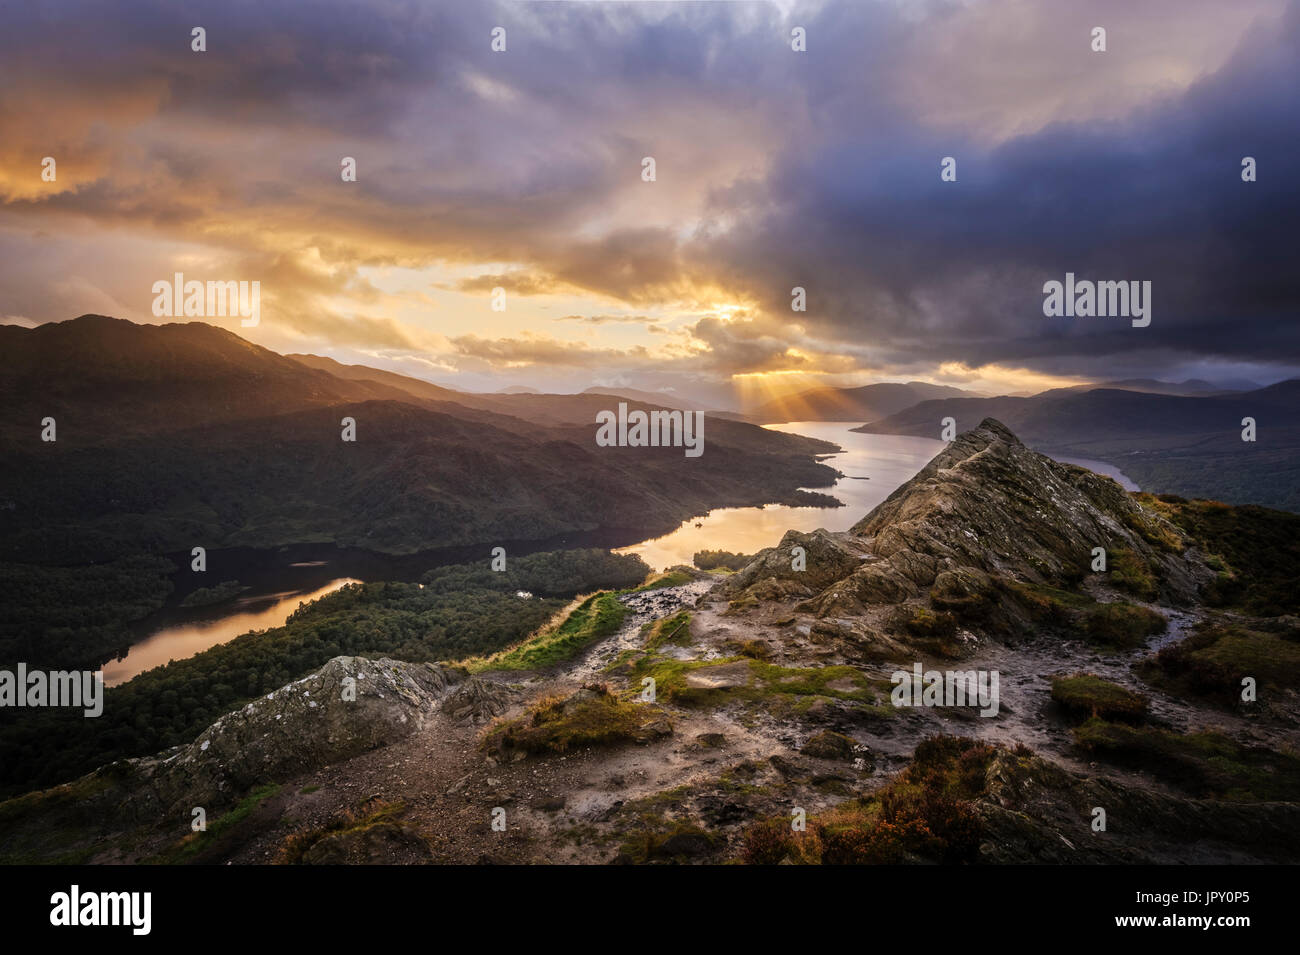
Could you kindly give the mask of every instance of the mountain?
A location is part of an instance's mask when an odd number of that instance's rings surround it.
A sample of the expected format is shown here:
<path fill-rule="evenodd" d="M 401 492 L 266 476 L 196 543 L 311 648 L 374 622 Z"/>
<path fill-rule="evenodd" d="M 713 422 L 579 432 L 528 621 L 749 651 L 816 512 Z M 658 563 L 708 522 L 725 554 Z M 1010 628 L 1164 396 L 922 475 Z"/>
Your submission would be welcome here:
<path fill-rule="evenodd" d="M 1053 389 L 1039 393 L 1034 397 L 1057 396 L 1069 393 L 1077 393 L 1100 389 L 1133 391 L 1157 394 L 1188 396 L 1219 394 L 1242 390 L 1256 390 L 1260 388 L 1259 384 L 1250 383 L 1248 388 L 1235 388 L 1230 385 L 1217 386 L 1209 382 L 1197 379 L 1191 379 L 1177 383 L 1166 382 L 1153 379 L 1127 379 Z"/>
<path fill-rule="evenodd" d="M 774 555 L 758 559 L 726 581 L 724 591 L 734 595 L 770 593 L 773 580 L 804 586 L 781 592 L 810 598 L 803 606 L 821 616 L 857 616 L 873 606 L 890 606 L 940 593 L 946 602 L 989 601 L 999 578 L 1055 587 L 1071 586 L 1083 578 L 1096 545 L 1125 553 L 1159 584 L 1158 593 L 1171 602 L 1188 604 L 1211 574 L 1203 567 L 1190 563 L 1157 544 L 1182 539 L 1165 519 L 1147 512 L 1115 482 L 1083 468 L 1059 463 L 1026 447 L 1000 422 L 989 418 L 962 434 L 841 538 L 819 532 L 807 538 L 792 531 Z M 788 546 L 802 545 L 815 557 L 816 573 L 791 572 L 783 555 Z M 755 593 L 757 583 L 768 589 Z"/>
<path fill-rule="evenodd" d="M 265 553 L 290 545 L 327 545 L 391 555 L 479 545 L 523 550 L 594 543 L 615 547 L 669 532 L 688 519 L 718 507 L 788 504 L 837 507 L 836 499 L 804 489 L 832 485 L 837 472 L 817 460 L 835 445 L 727 419 L 706 418 L 703 456 L 687 459 L 682 448 L 598 447 L 596 413 L 612 404 L 609 396 L 466 395 L 372 369 L 290 359 L 202 323 L 153 326 L 88 316 L 56 325 L 0 328 L 0 397 L 7 409 L 0 424 L 0 577 L 6 597 L 0 608 L 0 646 L 7 656 L 58 666 L 99 665 L 138 639 L 133 627 L 165 604 L 192 549 L 252 548 Z M 46 417 L 55 419 L 57 441 L 40 439 Z M 355 441 L 342 440 L 345 418 L 355 427 Z"/>
<path fill-rule="evenodd" d="M 463 393 L 459 391 L 397 373 L 362 365 L 346 365 L 328 357 L 300 354 L 291 354 L 284 356 L 306 366 L 326 372 L 337 378 L 352 381 L 370 381 L 389 386 L 416 397 L 438 401 L 456 401 Z"/>
<path fill-rule="evenodd" d="M 318 360 L 313 368 L 201 323 L 153 326 L 91 316 L 32 329 L 0 327 L 8 361 L 0 369 L 0 390 L 8 411 L 0 440 L 9 464 L 0 481 L 0 559 L 40 562 L 77 562 L 187 550 L 200 540 L 207 546 L 273 547 L 297 541 L 329 541 L 388 552 L 410 552 L 453 544 L 542 538 L 599 529 L 665 531 L 710 508 L 778 501 L 822 502 L 799 488 L 829 485 L 835 473 L 814 459 L 834 446 L 738 422 L 708 419 L 703 457 L 686 459 L 681 448 L 602 448 L 595 445 L 596 412 L 611 405 L 608 396 L 466 395 L 398 376 Z M 40 421 L 46 414 L 57 418 L 57 442 L 40 441 Z M 357 442 L 341 441 L 342 418 L 356 421 Z"/>
<path fill-rule="evenodd" d="M 880 418 L 911 406 L 922 400 L 966 396 L 972 393 L 956 388 L 913 381 L 905 384 L 883 383 L 853 388 L 817 388 L 771 400 L 745 412 L 751 419 L 767 423 L 780 423 L 803 420 L 836 421 Z"/>
<path fill-rule="evenodd" d="M 959 430 L 990 416 L 1004 422 L 1030 446 L 1058 456 L 1100 460 L 1113 464 L 1147 490 L 1300 511 L 1300 380 L 1291 380 L 1250 392 L 1193 396 L 1163 395 L 1115 389 L 1049 392 L 1033 397 L 959 398 L 926 401 L 854 429 L 861 432 L 938 437 L 944 418 L 953 417 Z M 1243 419 L 1256 421 L 1257 441 L 1242 441 Z"/>
<path fill-rule="evenodd" d="M 658 406 L 683 410 L 710 410 L 697 403 L 666 392 L 653 392 L 624 387 L 591 387 L 583 390 L 582 394 L 601 394 Z"/>
<path fill-rule="evenodd" d="M 632 409 L 647 410 L 657 408 L 689 410 L 705 410 L 700 406 L 663 393 L 624 389 L 617 390 L 590 388 L 578 394 L 545 394 L 525 386 L 513 386 L 489 394 L 455 391 L 418 379 L 361 365 L 343 365 L 331 359 L 304 355 L 288 356 L 310 367 L 325 371 L 349 381 L 371 382 L 407 392 L 411 396 L 435 402 L 451 402 L 464 408 L 491 412 L 545 425 L 585 425 L 593 422 L 596 411 L 616 409 L 617 401 L 626 401 Z M 710 418 L 756 423 L 746 416 L 728 412 L 707 411 Z"/>
<path fill-rule="evenodd" d="M 404 391 L 373 381 L 350 381 L 259 347 L 228 331 L 200 322 L 142 325 L 99 315 L 86 315 L 77 319 L 30 328 L 0 325 L 0 399 L 7 411 L 0 423 L 0 438 L 28 448 L 39 442 L 42 418 L 55 417 L 60 446 L 108 444 L 131 435 L 156 434 L 217 422 L 249 419 L 357 401 L 406 398 Z"/>
<path fill-rule="evenodd" d="M 1292 862 L 1300 858 L 1300 760 L 1294 752 L 1295 698 L 1300 516 L 1124 493 L 1113 481 L 1033 452 L 1000 422 L 988 418 L 962 435 L 846 533 L 790 533 L 729 576 L 680 569 L 653 589 L 605 591 L 575 602 L 518 645 L 489 656 L 432 663 L 438 644 L 370 658 L 344 652 L 272 689 L 250 684 L 240 703 L 169 750 L 120 760 L 65 784 L 0 803 L 0 860 L 186 863 L 510 863 L 984 864 Z M 219 683 L 228 696 L 249 666 L 264 671 L 296 634 L 343 647 L 385 628 L 442 626 L 425 586 L 373 584 L 310 604 L 288 625 L 150 673 L 107 693 L 105 739 Z M 42 714 L 43 726 L 17 740 L 30 761 L 45 748 L 84 744 L 85 720 Z M 209 812 L 208 831 L 194 835 L 175 823 L 196 805 Z M 483 822 L 501 807 L 520 829 L 494 832 Z M 1250 675 L 1259 696 L 1241 700 L 1242 675 Z M 1095 807 L 1105 807 L 1110 827 L 1094 831 Z M 805 828 L 791 828 L 791 806 L 805 809 Z"/>

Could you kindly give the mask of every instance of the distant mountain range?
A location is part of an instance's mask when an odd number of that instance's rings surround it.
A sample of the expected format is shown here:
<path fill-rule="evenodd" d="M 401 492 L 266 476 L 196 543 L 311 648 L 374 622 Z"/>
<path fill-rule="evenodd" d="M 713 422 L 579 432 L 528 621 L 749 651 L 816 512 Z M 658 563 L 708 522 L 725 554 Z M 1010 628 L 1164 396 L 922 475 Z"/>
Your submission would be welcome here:
<path fill-rule="evenodd" d="M 1157 394 L 1112 388 L 1058 389 L 1031 397 L 955 398 L 928 400 L 853 429 L 862 432 L 940 437 L 943 418 L 954 418 L 959 432 L 990 416 L 1003 422 L 1032 447 L 1057 456 L 1102 460 L 1114 464 L 1146 490 L 1300 511 L 1300 380 L 1291 380 L 1251 391 L 1190 395 Z M 1243 420 L 1252 417 L 1258 430 L 1254 443 L 1242 440 Z"/>
<path fill-rule="evenodd" d="M 295 542 L 329 542 L 395 553 L 490 541 L 540 540 L 570 533 L 612 530 L 663 533 L 711 508 L 769 503 L 830 503 L 830 499 L 798 489 L 829 486 L 836 472 L 815 460 L 833 445 L 721 418 L 707 418 L 704 456 L 687 460 L 679 448 L 598 448 L 594 442 L 596 412 L 617 406 L 607 395 L 467 394 L 389 372 L 308 356 L 284 357 L 205 323 L 145 325 L 94 315 L 34 328 L 0 327 L 1 445 L 8 465 L 0 476 L 0 560 L 59 563 L 99 561 L 133 553 L 174 553 L 196 545 L 273 547 Z M 358 422 L 356 444 L 342 442 L 340 420 L 347 415 Z M 41 421 L 56 420 L 57 442 L 41 441 Z"/>
<path fill-rule="evenodd" d="M 0 803 L 0 863 L 451 863 L 972 864 L 1294 863 L 1300 856 L 1300 763 L 1293 746 L 1300 705 L 1295 692 L 1300 516 L 1264 510 L 1130 496 L 1112 481 L 1032 452 L 998 421 L 987 419 L 954 440 L 846 532 L 791 530 L 723 576 L 680 568 L 647 591 L 617 574 L 571 605 L 520 600 L 483 565 L 441 568 L 419 584 L 376 580 L 309 603 L 282 626 L 254 632 L 108 689 L 101 720 L 56 707 L 0 713 Z M 500 839 L 481 819 L 499 801 L 554 819 L 519 839 Z M 551 554 L 523 574 L 557 582 L 606 563 L 588 554 L 572 562 Z M 1122 822 L 1101 838 L 1090 832 L 1090 809 L 1103 804 Z M 791 833 L 784 806 L 819 806 L 804 832 Z M 575 812 L 580 799 L 602 808 L 584 818 L 582 839 L 559 812 Z M 203 835 L 183 825 L 195 805 L 220 822 Z M 648 684 L 657 688 L 654 702 L 630 702 Z M 1243 710 L 1242 681 L 1260 689 Z M 632 764 L 661 768 L 628 781 Z M 1110 555 L 1109 570 L 1096 567 L 1097 547 Z"/>
<path fill-rule="evenodd" d="M 1198 379 L 1192 379 L 1176 383 L 1166 382 L 1154 379 L 1126 379 L 1121 380 L 1079 385 L 1042 392 L 1033 397 L 1039 397 L 1083 392 L 1100 389 L 1120 390 L 1179 396 L 1198 396 L 1255 390 L 1262 387 L 1259 383 L 1243 380 L 1235 380 L 1218 385 Z"/>
<path fill-rule="evenodd" d="M 774 399 L 746 411 L 750 418 L 765 423 L 783 423 L 793 421 L 835 421 L 872 420 L 892 414 L 928 399 L 971 396 L 975 393 L 956 388 L 914 381 L 907 383 L 881 383 L 852 388 L 821 387 Z"/>
<path fill-rule="evenodd" d="M 923 401 L 950 398 L 984 398 L 979 393 L 954 387 L 913 381 L 906 383 L 881 383 L 851 388 L 820 387 L 773 399 L 746 410 L 748 419 L 765 423 L 780 423 L 805 420 L 814 421 L 861 420 L 872 421 L 902 412 Z M 1216 384 L 1196 379 L 1173 383 L 1150 379 L 1127 379 L 1059 388 L 1024 397 L 1049 398 L 1103 389 L 1181 396 L 1204 396 L 1260 389 L 1260 384 L 1243 380 Z"/>
<path fill-rule="evenodd" d="M 591 387 L 584 390 L 583 394 L 601 394 L 612 395 L 666 407 L 684 410 L 711 410 L 696 402 L 663 392 L 654 392 L 625 387 Z"/>

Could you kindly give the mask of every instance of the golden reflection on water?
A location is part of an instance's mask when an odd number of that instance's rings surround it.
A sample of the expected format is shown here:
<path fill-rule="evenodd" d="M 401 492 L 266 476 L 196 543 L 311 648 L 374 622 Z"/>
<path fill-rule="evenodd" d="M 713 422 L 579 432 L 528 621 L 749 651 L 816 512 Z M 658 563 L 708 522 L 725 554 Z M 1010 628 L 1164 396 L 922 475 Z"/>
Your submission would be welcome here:
<path fill-rule="evenodd" d="M 103 668 L 105 686 L 113 686 L 124 682 L 144 671 L 171 661 L 184 659 L 250 631 L 281 626 L 299 604 L 309 602 L 357 581 L 350 578 L 338 578 L 315 590 L 261 596 L 212 607 L 213 612 L 225 612 L 220 618 L 193 622 L 166 627 L 133 645 L 124 659 L 106 663 Z M 248 609 L 241 609 L 241 602 Z"/>
<path fill-rule="evenodd" d="M 820 527 L 835 531 L 847 530 L 903 483 L 912 477 L 944 447 L 943 441 L 909 436 L 862 434 L 848 430 L 861 425 L 861 421 L 838 422 L 795 422 L 765 426 L 771 429 L 828 440 L 844 449 L 843 453 L 827 458 L 825 462 L 845 474 L 833 487 L 812 489 L 835 497 L 847 506 L 836 508 L 822 508 L 769 505 L 763 508 L 723 508 L 684 522 L 677 530 L 660 538 L 619 549 L 619 553 L 638 553 L 652 568 L 661 569 L 678 563 L 691 564 L 694 553 L 701 550 L 723 550 L 748 554 L 776 545 L 787 530 L 809 531 Z"/>

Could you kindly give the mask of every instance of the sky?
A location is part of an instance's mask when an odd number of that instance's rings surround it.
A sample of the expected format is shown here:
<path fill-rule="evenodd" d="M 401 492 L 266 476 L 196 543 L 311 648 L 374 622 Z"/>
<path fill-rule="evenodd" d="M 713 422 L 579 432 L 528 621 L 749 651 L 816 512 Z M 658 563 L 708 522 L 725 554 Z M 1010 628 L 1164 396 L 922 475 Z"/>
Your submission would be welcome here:
<path fill-rule="evenodd" d="M 260 325 L 206 317 L 265 347 L 387 368 L 469 391 L 524 385 L 565 393 L 591 386 L 661 389 L 723 407 L 798 388 L 918 379 L 996 394 L 1123 378 L 1275 381 L 1300 375 L 1300 146 L 1300 4 L 1274 0 L 909 0 L 813 2 L 326 2 L 224 2 L 211 4 L 59 2 L 7 6 L 0 41 L 0 321 L 31 325 L 95 313 L 155 323 L 153 283 L 181 271 L 187 279 L 261 282 Z M 1117 317 L 1045 317 L 1043 285 L 1070 272 L 1081 279 L 1151 282 L 1151 323 L 1143 328 Z M 342 157 L 356 159 L 357 181 L 342 181 Z M 792 311 L 792 288 L 806 289 L 806 311 Z M 1256 160 L 1256 181 L 1242 181 L 1243 157 Z M 955 182 L 940 179 L 943 158 L 955 159 Z M 206 51 L 192 50 L 193 27 L 205 29 Z M 56 180 L 41 177 L 45 156 L 56 159 Z M 1094 27 L 1105 28 L 1106 51 L 1094 51 Z M 496 27 L 505 29 L 505 51 L 492 50 Z M 493 288 L 505 289 L 504 310 L 493 310 Z"/>

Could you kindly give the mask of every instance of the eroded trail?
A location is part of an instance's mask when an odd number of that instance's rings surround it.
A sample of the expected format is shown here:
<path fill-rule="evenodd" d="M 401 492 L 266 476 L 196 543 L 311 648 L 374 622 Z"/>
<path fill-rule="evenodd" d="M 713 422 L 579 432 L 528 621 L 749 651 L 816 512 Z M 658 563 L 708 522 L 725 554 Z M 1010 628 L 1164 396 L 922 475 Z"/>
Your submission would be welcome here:
<path fill-rule="evenodd" d="M 1187 636 L 1203 618 L 1194 595 L 1211 573 L 1173 528 L 1103 479 L 1043 459 L 994 424 L 966 435 L 847 534 L 791 532 L 736 573 L 618 597 L 629 611 L 616 632 L 544 672 L 483 672 L 475 690 L 513 733 L 538 732 L 532 744 L 493 742 L 495 731 L 444 710 L 412 737 L 296 781 L 282 808 L 295 825 L 319 825 L 363 798 L 402 803 L 408 824 L 430 834 L 441 861 L 718 861 L 738 856 L 747 830 L 758 821 L 817 815 L 892 785 L 928 737 L 965 737 L 991 744 L 1017 767 L 985 778 L 980 812 L 1004 834 L 985 846 L 995 861 L 1231 860 L 1258 831 L 1263 854 L 1291 824 L 1289 803 L 1274 811 L 1267 800 L 1221 810 L 1202 799 L 1202 780 L 1183 790 L 1171 788 L 1194 754 L 1169 771 L 1086 754 L 1075 745 L 1080 715 L 1065 713 L 1052 698 L 1052 678 L 1087 673 L 1150 700 L 1142 731 L 1149 746 L 1208 730 L 1239 746 L 1291 753 L 1297 740 L 1287 720 L 1252 719 L 1145 684 L 1133 665 Z M 981 715 L 982 706 L 893 705 L 893 675 L 927 670 L 997 674 L 997 714 Z M 1129 834 L 1117 844 L 1087 840 L 1087 809 L 1100 801 L 1128 815 Z M 1077 560 L 1095 540 L 1107 540 L 1125 577 L 1077 575 Z M 281 822 L 240 861 L 264 861 L 287 827 Z M 1133 634 L 1157 629 L 1162 616 L 1168 626 L 1133 650 Z M 1221 812 L 1222 827 L 1178 822 Z M 690 622 L 655 626 L 685 610 Z M 1241 776 L 1254 770 L 1239 760 L 1230 771 Z M 650 677 L 654 700 L 639 697 Z"/>
<path fill-rule="evenodd" d="M 730 575 L 699 576 L 677 586 L 618 595 L 626 610 L 616 631 L 573 653 L 572 646 L 619 618 L 608 594 L 573 602 L 567 617 L 497 664 L 563 659 L 542 669 L 469 672 L 460 667 L 343 657 L 210 726 L 216 745 L 147 759 L 141 773 L 178 806 L 194 792 L 245 793 L 250 781 L 275 780 L 232 838 L 207 840 L 204 861 L 270 863 L 310 843 L 315 861 L 528 862 L 809 861 L 790 841 L 791 820 L 816 821 L 817 853 L 848 838 L 850 861 L 952 861 L 944 847 L 961 846 L 959 861 L 1018 862 L 1276 861 L 1300 849 L 1297 695 L 1285 675 L 1299 637 L 1293 617 L 1265 620 L 1221 607 L 1226 564 L 1172 522 L 1167 501 L 1130 497 L 1108 480 L 1036 455 L 994 421 L 961 436 L 848 532 L 792 531 Z M 927 670 L 996 675 L 997 704 L 895 705 L 893 675 Z M 1258 707 L 1223 708 L 1241 674 L 1259 672 L 1270 697 Z M 118 844 L 95 861 L 151 859 L 177 839 L 171 830 L 137 846 Z M 1120 823 L 1106 839 L 1092 838 L 1091 812 L 1101 806 Z M 369 674 L 365 695 L 339 699 L 339 675 Z M 1104 541 L 1113 565 L 1085 571 L 1096 541 Z M 1086 674 L 1056 689 L 1072 696 L 1068 712 L 1053 699 L 1053 678 Z M 1195 632 L 1196 643 L 1152 663 L 1149 656 Z"/>
<path fill-rule="evenodd" d="M 1294 746 L 1294 735 L 1172 697 L 1138 680 L 1132 665 L 1163 644 L 1182 638 L 1198 619 L 1195 613 L 1162 608 L 1172 621 L 1168 632 L 1133 652 L 1103 652 L 1083 640 L 1042 637 L 1009 645 L 970 634 L 975 650 L 959 661 L 918 656 L 923 668 L 997 671 L 999 692 L 997 716 L 981 717 L 976 708 L 891 707 L 888 697 L 897 663 L 845 663 L 812 632 L 817 621 L 778 603 L 761 614 L 735 613 L 712 589 L 717 578 L 621 597 L 630 610 L 618 631 L 547 673 L 490 672 L 480 675 L 486 686 L 509 687 L 510 701 L 501 718 L 520 718 L 541 698 L 565 698 L 587 685 L 606 684 L 618 694 L 635 688 L 616 663 L 646 645 L 648 624 L 690 610 L 689 633 L 658 649 L 666 659 L 697 667 L 703 695 L 658 703 L 671 722 L 671 735 L 639 744 L 574 748 L 566 752 L 505 758 L 480 748 L 484 723 L 458 722 L 445 712 L 412 737 L 292 781 L 266 808 L 266 830 L 237 853 L 236 862 L 271 862 L 291 831 L 324 826 L 341 813 L 372 799 L 399 806 L 408 825 L 430 836 L 437 862 L 609 862 L 628 854 L 642 832 L 665 832 L 685 822 L 717 834 L 706 850 L 735 852 L 746 820 L 788 813 L 794 804 L 813 814 L 883 785 L 907 764 L 920 741 L 937 733 L 970 737 L 1009 748 L 1022 744 L 1083 776 L 1107 778 L 1148 791 L 1174 792 L 1146 775 L 1090 760 L 1075 748 L 1071 723 L 1051 699 L 1051 678 L 1086 671 L 1150 697 L 1152 724 L 1183 733 L 1209 729 L 1247 743 Z M 781 682 L 826 668 L 860 673 L 861 685 L 839 677 L 808 697 L 784 695 Z M 834 757 L 806 751 L 810 740 L 828 729 L 852 741 L 855 751 Z M 771 647 L 771 673 L 737 652 L 738 646 Z M 849 699 L 847 691 L 862 685 L 874 688 L 865 698 Z M 376 858 L 398 850 L 380 845 Z"/>
<path fill-rule="evenodd" d="M 584 653 L 575 662 L 558 667 L 554 679 L 579 683 L 605 679 L 605 671 L 623 651 L 640 647 L 643 639 L 641 631 L 646 624 L 670 616 L 683 608 L 693 608 L 697 599 L 707 591 L 716 581 L 712 579 L 700 579 L 682 585 L 626 595 L 619 598 L 629 612 L 618 632 L 599 642 Z"/>

